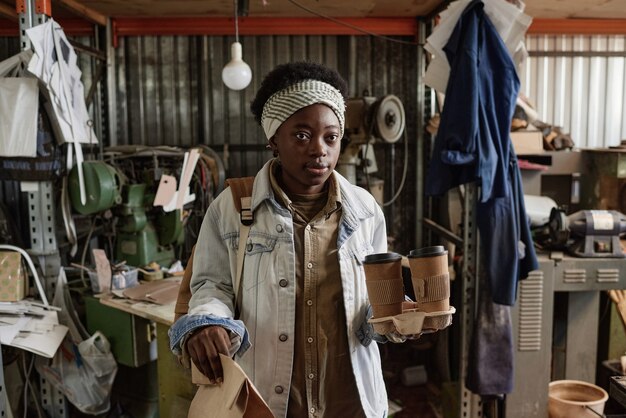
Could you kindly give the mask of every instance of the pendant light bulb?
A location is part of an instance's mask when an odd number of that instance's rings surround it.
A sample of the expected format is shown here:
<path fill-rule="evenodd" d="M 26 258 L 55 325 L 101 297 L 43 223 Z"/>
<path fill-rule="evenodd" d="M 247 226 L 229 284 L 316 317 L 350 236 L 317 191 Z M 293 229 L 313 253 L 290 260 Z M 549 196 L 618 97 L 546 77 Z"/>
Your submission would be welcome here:
<path fill-rule="evenodd" d="M 231 46 L 231 59 L 224 67 L 222 71 L 222 79 L 224 83 L 229 89 L 236 90 L 241 90 L 247 87 L 251 83 L 252 74 L 249 65 L 242 60 L 242 45 L 238 42 L 234 42 Z"/>

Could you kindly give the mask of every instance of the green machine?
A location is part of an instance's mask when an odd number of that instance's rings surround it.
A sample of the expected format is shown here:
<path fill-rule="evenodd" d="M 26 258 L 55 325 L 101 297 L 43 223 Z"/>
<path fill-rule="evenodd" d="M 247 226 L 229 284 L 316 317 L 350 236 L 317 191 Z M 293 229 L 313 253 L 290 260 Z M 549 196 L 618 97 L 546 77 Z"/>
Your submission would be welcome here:
<path fill-rule="evenodd" d="M 85 204 L 81 203 L 78 182 L 78 174 L 76 166 L 71 170 L 68 181 L 70 197 L 74 209 L 79 213 L 88 215 L 111 209 L 117 218 L 116 231 L 115 260 L 120 261 L 125 260 L 128 265 L 142 267 L 154 262 L 167 267 L 175 260 L 174 246 L 184 242 L 183 225 L 179 210 L 164 212 L 161 208 L 152 206 L 154 194 L 149 191 L 146 183 L 129 184 L 125 176 L 113 167 L 101 161 L 89 161 L 82 163 L 87 197 Z"/>
<path fill-rule="evenodd" d="M 69 194 L 73 208 L 79 213 L 85 215 L 97 213 L 108 209 L 117 204 L 121 204 L 120 188 L 119 186 L 122 182 L 120 175 L 115 168 L 101 161 L 89 161 L 82 164 L 86 197 L 86 203 L 81 203 L 79 181 L 77 166 L 74 166 L 70 172 L 68 181 L 69 185 Z"/>
<path fill-rule="evenodd" d="M 180 211 L 164 212 L 159 208 L 150 209 L 156 212 L 154 223 L 148 220 L 146 207 L 151 207 L 152 201 L 152 195 L 146 195 L 146 184 L 133 184 L 124 186 L 122 190 L 122 203 L 118 208 L 117 212 L 120 218 L 116 243 L 116 257 L 120 260 L 126 260 L 128 264 L 136 266 L 144 266 L 154 261 L 161 265 L 170 265 L 175 259 L 173 244 L 182 244 L 183 234 L 183 227 L 180 218 Z"/>

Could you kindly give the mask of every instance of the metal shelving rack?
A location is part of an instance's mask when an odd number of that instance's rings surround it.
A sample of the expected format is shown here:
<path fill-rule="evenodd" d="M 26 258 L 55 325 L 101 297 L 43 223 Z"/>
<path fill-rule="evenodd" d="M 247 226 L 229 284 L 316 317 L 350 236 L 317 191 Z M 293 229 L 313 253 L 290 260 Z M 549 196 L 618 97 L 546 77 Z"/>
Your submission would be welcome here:
<path fill-rule="evenodd" d="M 28 206 L 30 230 L 30 246 L 29 253 L 37 258 L 44 277 L 44 290 L 48 298 L 52 297 L 54 290 L 54 285 L 60 269 L 60 258 L 55 233 L 55 210 L 53 184 L 50 180 L 42 182 L 23 182 L 20 190 L 28 192 Z M 50 0 L 16 0 L 16 10 L 19 20 L 20 42 L 21 50 L 30 49 L 32 45 L 26 34 L 27 29 L 46 22 L 51 13 Z M 42 405 L 48 416 L 54 418 L 66 418 L 68 414 L 64 395 L 44 379 L 40 379 L 40 392 Z M 0 349 L 0 417 L 8 416 L 2 357 Z"/>
<path fill-rule="evenodd" d="M 462 274 L 462 289 L 461 306 L 459 312 L 461 354 L 459 360 L 459 418 L 478 418 L 483 416 L 482 410 L 483 406 L 479 396 L 468 390 L 465 386 L 465 380 L 467 376 L 469 350 L 471 339 L 471 335 L 474 325 L 477 303 L 479 268 L 479 239 L 476 224 L 476 213 L 475 209 L 478 191 L 476 184 L 466 184 L 464 188 L 463 219 L 463 251 Z"/>

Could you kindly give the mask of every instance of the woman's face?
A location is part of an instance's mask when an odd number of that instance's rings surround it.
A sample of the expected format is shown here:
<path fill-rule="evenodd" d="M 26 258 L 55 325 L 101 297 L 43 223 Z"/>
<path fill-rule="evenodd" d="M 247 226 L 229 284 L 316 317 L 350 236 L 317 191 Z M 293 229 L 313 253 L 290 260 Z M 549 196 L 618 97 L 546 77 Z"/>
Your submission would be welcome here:
<path fill-rule="evenodd" d="M 278 129 L 270 141 L 274 150 L 278 152 L 282 167 L 281 180 L 287 192 L 298 194 L 314 194 L 322 191 L 325 183 L 336 166 L 340 152 L 341 141 L 339 120 L 333 111 L 328 106 L 321 104 L 315 104 L 299 110 L 288 118 Z"/>

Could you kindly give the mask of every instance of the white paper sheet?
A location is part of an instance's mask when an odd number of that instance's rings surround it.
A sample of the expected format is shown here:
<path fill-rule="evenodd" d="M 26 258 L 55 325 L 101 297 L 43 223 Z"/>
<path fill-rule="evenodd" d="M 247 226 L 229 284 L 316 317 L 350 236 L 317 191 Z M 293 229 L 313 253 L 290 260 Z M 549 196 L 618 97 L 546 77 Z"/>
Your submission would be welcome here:
<path fill-rule="evenodd" d="M 59 324 L 56 310 L 47 310 L 40 306 L 36 306 L 23 301 L 16 303 L 6 304 L 0 304 L 0 343 L 29 351 L 45 357 L 52 358 L 60 345 L 68 330 L 66 326 Z M 25 315 L 26 311 L 37 316 Z M 15 316 L 23 313 L 25 316 Z"/>

